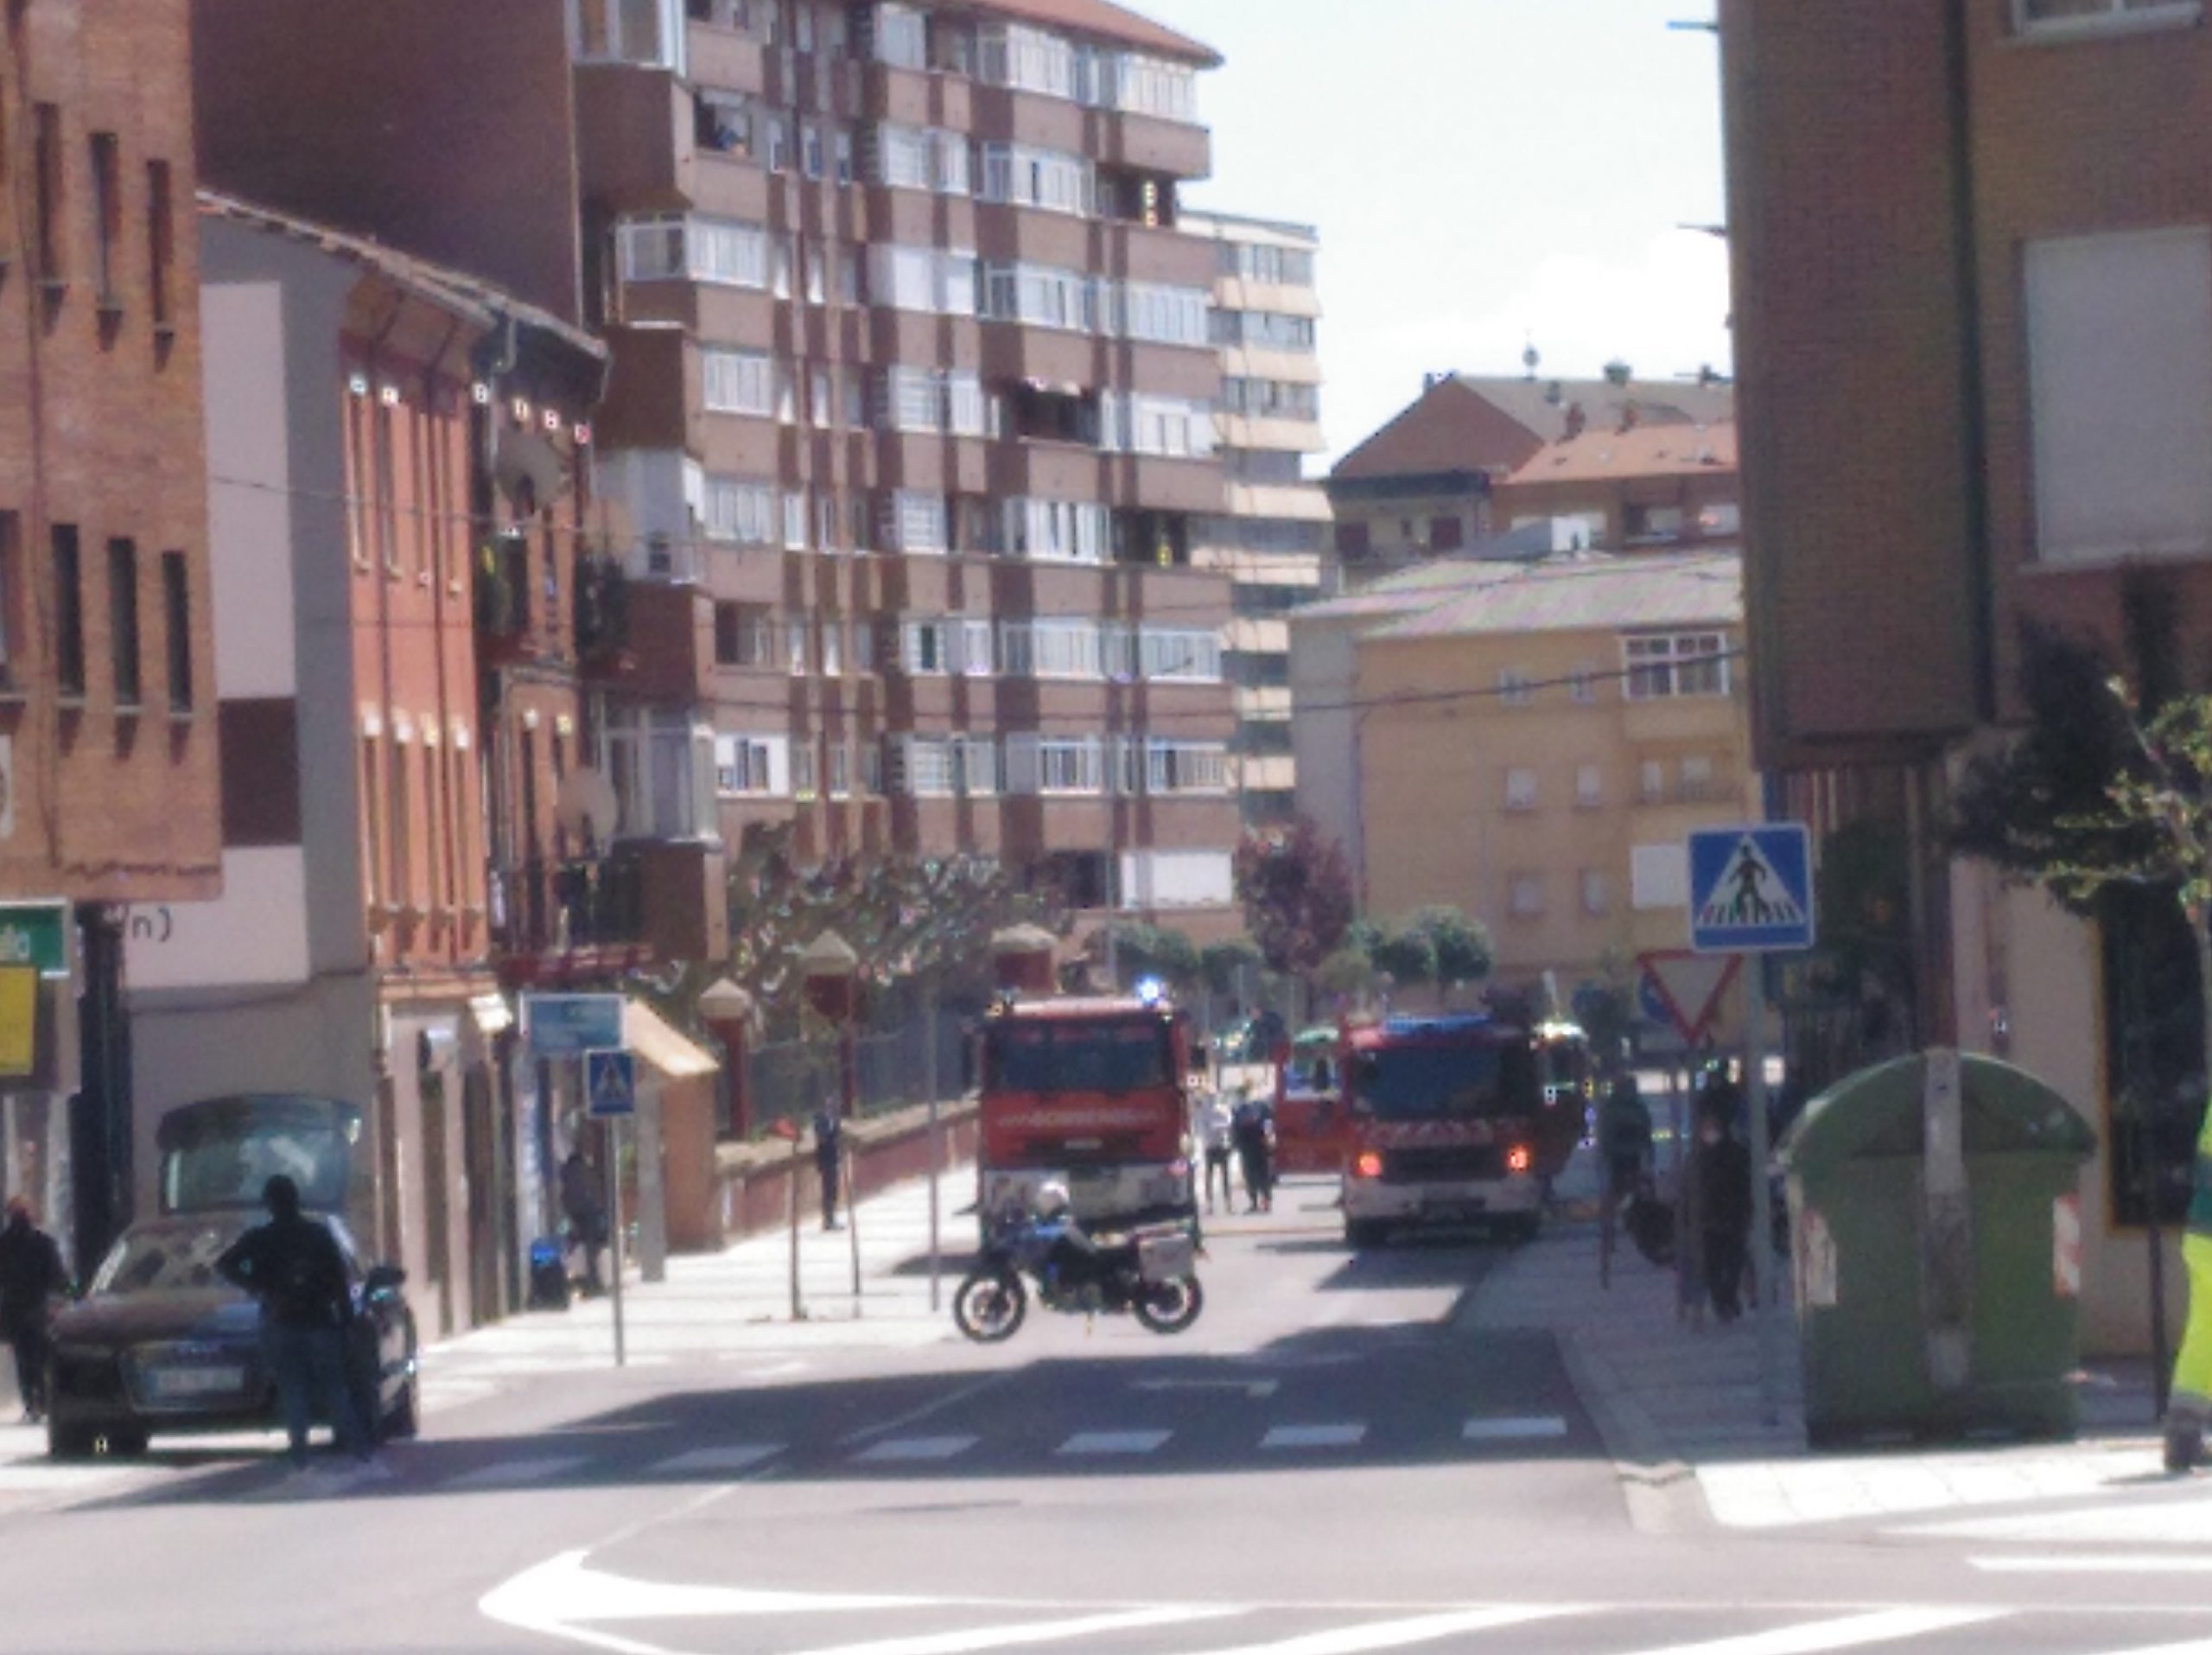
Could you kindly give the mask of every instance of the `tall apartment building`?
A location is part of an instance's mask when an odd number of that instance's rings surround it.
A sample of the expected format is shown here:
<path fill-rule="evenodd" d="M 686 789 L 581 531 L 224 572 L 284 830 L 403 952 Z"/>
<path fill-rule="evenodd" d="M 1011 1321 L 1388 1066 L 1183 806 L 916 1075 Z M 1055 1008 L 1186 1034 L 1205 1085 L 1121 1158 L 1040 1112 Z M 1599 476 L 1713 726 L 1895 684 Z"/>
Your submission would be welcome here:
<path fill-rule="evenodd" d="M 1234 719 L 1220 659 L 1229 582 L 1194 560 L 1198 529 L 1222 501 L 1213 421 L 1221 371 L 1207 331 L 1216 248 L 1179 223 L 1179 191 L 1210 165 L 1195 91 L 1208 49 L 1100 0 L 846 6 L 806 0 L 576 1 L 571 7 L 590 309 L 613 347 L 613 382 L 600 420 L 599 488 L 632 524 L 632 674 L 607 685 L 608 736 L 637 753 L 613 768 L 626 828 L 736 841 L 751 824 L 796 819 L 802 854 L 969 850 L 1000 856 L 1083 909 L 1226 908 L 1236 821 L 1227 762 Z"/>
<path fill-rule="evenodd" d="M 130 1070 L 120 995 L 121 905 L 213 895 L 221 876 L 193 191 L 194 188 L 188 32 L 179 9 L 123 0 L 16 0 L 0 10 L 0 900 L 65 904 L 74 915 L 81 1000 L 66 985 L 46 988 L 33 1073 L 11 1062 L 0 1133 L 7 1187 L 29 1193 L 87 1260 L 129 1212 Z M 57 917 L 46 930 L 47 946 L 61 950 L 72 926 Z M 11 962 L 25 933 L 6 915 Z M 78 1094 L 65 1132 L 63 1100 Z"/>
<path fill-rule="evenodd" d="M 2084 1337 L 2093 1349 L 2145 1345 L 2143 1136 L 2113 1105 L 2126 1090 L 2151 1103 L 2167 1168 L 2186 1168 L 2203 1090 L 2193 946 L 2173 903 L 2147 892 L 2120 926 L 2088 926 L 1947 851 L 1947 805 L 1968 759 L 2022 722 L 2022 627 L 2031 621 L 2102 645 L 2119 665 L 2133 627 L 2170 627 L 2180 683 L 2203 684 L 2212 602 L 2212 178 L 2172 137 L 2212 120 L 2212 44 L 2200 0 L 1952 0 L 1914 5 L 1721 0 L 1755 737 L 1761 765 L 1781 774 L 1789 811 L 1826 830 L 1862 823 L 1899 846 L 1913 974 L 1912 1041 L 2000 1052 L 2057 1085 L 2101 1126 L 2106 1151 L 2082 1190 Z"/>
<path fill-rule="evenodd" d="M 1319 236 L 1311 227 L 1195 211 L 1184 216 L 1185 228 L 1215 239 L 1217 255 L 1213 331 L 1222 353 L 1223 388 L 1217 423 L 1224 479 L 1224 508 L 1202 528 L 1197 561 L 1230 576 L 1232 616 L 1224 634 L 1225 669 L 1234 687 L 1237 724 L 1231 779 L 1247 824 L 1282 820 L 1295 813 L 1295 760 L 1291 743 L 1288 612 L 1321 592 L 1331 508 L 1321 486 L 1305 480 L 1305 456 L 1324 450 L 1315 328 L 1320 309 L 1314 278 Z"/>

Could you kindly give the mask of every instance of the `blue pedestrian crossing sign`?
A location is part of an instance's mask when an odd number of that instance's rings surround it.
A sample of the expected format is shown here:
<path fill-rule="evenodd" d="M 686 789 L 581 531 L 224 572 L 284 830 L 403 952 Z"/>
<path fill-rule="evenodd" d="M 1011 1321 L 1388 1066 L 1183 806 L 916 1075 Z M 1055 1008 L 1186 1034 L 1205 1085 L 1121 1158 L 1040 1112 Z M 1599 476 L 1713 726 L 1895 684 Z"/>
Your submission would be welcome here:
<path fill-rule="evenodd" d="M 1742 953 L 1802 951 L 1812 947 L 1815 935 L 1809 834 L 1802 823 L 1748 825 L 1692 832 L 1688 843 L 1691 947 L 1698 952 Z"/>
<path fill-rule="evenodd" d="M 589 1115 L 594 1117 L 626 1117 L 635 1113 L 635 1080 L 634 1059 L 629 1052 L 614 1050 L 593 1050 L 585 1054 L 585 1077 Z"/>

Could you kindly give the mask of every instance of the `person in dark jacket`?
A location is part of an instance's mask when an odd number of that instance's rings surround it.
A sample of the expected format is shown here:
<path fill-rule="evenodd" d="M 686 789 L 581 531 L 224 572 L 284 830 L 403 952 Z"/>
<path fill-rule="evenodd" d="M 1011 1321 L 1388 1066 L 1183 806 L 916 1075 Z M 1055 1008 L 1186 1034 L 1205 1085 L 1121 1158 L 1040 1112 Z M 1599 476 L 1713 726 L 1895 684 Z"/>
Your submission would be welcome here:
<path fill-rule="evenodd" d="M 585 1291 L 595 1294 L 605 1290 L 599 1257 L 608 1238 L 605 1206 L 601 1196 L 601 1181 L 596 1170 L 578 1149 L 572 1151 L 562 1166 L 560 1175 L 560 1194 L 562 1208 L 575 1244 L 582 1252 L 585 1264 Z"/>
<path fill-rule="evenodd" d="M 1240 1099 L 1231 1112 L 1231 1135 L 1237 1154 L 1248 1201 L 1248 1211 L 1269 1211 L 1272 1206 L 1273 1178 L 1271 1158 L 1274 1135 L 1271 1110 L 1249 1097 Z"/>
<path fill-rule="evenodd" d="M 1723 1323 L 1734 1321 L 1743 1313 L 1742 1297 L 1752 1216 L 1752 1171 L 1749 1152 L 1728 1130 L 1724 1108 L 1711 1107 L 1710 1101 L 1700 1116 L 1700 1136 L 1694 1175 L 1706 1285 L 1715 1314 Z"/>
<path fill-rule="evenodd" d="M 823 1230 L 831 1232 L 840 1227 L 837 1219 L 842 1149 L 842 1127 L 834 1106 L 826 1103 L 817 1111 L 812 1121 L 817 1174 L 820 1185 Z"/>
<path fill-rule="evenodd" d="M 58 1247 L 53 1238 L 38 1229 L 28 1202 L 17 1197 L 8 1201 L 4 1226 L 0 1225 L 0 1335 L 12 1346 L 19 1392 L 27 1422 L 45 1416 L 50 1350 L 49 1327 L 52 1301 L 67 1290 L 67 1275 Z"/>
<path fill-rule="evenodd" d="M 371 1445 L 349 1372 L 346 1340 L 355 1311 L 343 1256 L 327 1225 L 302 1213 L 300 1192 L 293 1180 L 281 1174 L 269 1178 L 263 1193 L 270 1219 L 242 1235 L 217 1261 L 216 1272 L 259 1302 L 264 1350 L 279 1391 L 293 1464 L 302 1469 L 307 1466 L 308 1431 L 315 1405 L 321 1403 L 339 1447 L 364 1467 L 370 1463 Z"/>

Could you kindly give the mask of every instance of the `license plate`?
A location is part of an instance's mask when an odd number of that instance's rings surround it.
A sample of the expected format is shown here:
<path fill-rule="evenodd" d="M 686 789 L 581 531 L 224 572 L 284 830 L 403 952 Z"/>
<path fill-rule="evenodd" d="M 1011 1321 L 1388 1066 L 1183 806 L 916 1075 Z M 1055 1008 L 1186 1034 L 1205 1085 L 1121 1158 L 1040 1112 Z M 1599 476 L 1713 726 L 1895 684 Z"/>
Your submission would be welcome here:
<path fill-rule="evenodd" d="M 1484 1212 L 1485 1203 L 1480 1197 L 1469 1198 L 1434 1199 L 1424 1200 L 1421 1205 L 1421 1213 L 1426 1217 L 1442 1219 L 1465 1219 L 1481 1215 Z"/>
<path fill-rule="evenodd" d="M 244 1389 L 246 1375 L 243 1366 L 200 1367 L 156 1369 L 148 1375 L 149 1391 L 154 1397 L 164 1400 L 175 1400 L 236 1392 Z"/>

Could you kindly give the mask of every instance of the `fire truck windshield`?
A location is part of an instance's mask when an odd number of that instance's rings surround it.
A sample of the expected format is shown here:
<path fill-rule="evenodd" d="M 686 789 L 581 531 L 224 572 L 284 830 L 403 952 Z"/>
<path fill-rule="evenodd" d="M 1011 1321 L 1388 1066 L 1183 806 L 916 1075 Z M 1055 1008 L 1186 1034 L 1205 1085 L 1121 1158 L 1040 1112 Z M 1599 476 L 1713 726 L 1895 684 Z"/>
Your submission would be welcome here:
<path fill-rule="evenodd" d="M 1158 1017 L 1118 1023 L 1040 1021 L 1002 1023 L 988 1030 L 985 1042 L 985 1085 L 991 1091 L 1033 1094 L 1126 1093 L 1177 1085 L 1170 1030 Z"/>
<path fill-rule="evenodd" d="M 1358 1053 L 1350 1068 L 1356 1104 L 1380 1118 L 1404 1120 L 1534 1115 L 1541 1103 L 1535 1055 L 1518 1041 L 1508 1044 L 1459 1043 L 1390 1046 Z"/>

